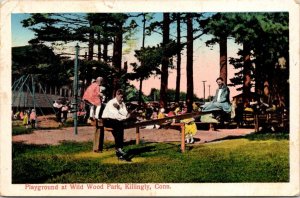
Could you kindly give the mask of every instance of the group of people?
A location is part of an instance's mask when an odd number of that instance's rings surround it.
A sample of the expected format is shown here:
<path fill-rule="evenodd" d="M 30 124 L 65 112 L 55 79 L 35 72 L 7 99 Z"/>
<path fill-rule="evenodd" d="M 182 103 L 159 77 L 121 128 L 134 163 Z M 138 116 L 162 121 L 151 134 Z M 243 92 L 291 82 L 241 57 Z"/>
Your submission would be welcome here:
<path fill-rule="evenodd" d="M 122 121 L 128 119 L 130 115 L 127 110 L 126 106 L 124 102 L 124 92 L 120 89 L 116 91 L 114 98 L 109 101 L 104 105 L 103 101 L 105 100 L 105 96 L 104 92 L 105 88 L 102 84 L 103 84 L 103 77 L 97 77 L 96 80 L 91 83 L 84 93 L 82 98 L 87 105 L 86 109 L 90 118 L 88 119 L 95 120 L 102 118 L 104 122 L 104 126 L 108 127 L 113 128 L 112 134 L 115 140 L 115 152 L 118 159 L 123 160 L 129 160 L 126 153 L 123 150 L 124 129 Z"/>
<path fill-rule="evenodd" d="M 14 114 L 13 115 L 13 119 L 16 120 L 22 120 L 22 124 L 27 128 L 29 128 L 30 125 L 32 129 L 36 128 L 37 122 L 37 117 L 36 110 L 34 109 L 30 110 L 30 109 L 23 111 L 22 111 L 23 110 L 19 111 L 18 111 Z"/>
<path fill-rule="evenodd" d="M 123 160 L 129 160 L 127 157 L 127 153 L 123 149 L 124 130 L 123 121 L 131 117 L 124 102 L 124 92 L 120 89 L 115 92 L 115 97 L 106 103 L 104 107 L 103 101 L 104 95 L 102 91 L 106 89 L 102 86 L 103 78 L 99 76 L 86 90 L 83 96 L 83 100 L 89 105 L 89 113 L 90 119 L 96 119 L 103 118 L 104 126 L 114 129 L 112 133 L 115 141 L 115 152 L 118 159 Z M 221 110 L 227 112 L 231 112 L 231 107 L 229 101 L 229 90 L 225 84 L 222 78 L 218 78 L 217 81 L 219 88 L 213 101 L 207 105 L 202 108 L 202 111 L 216 111 Z M 171 107 L 168 113 L 166 113 L 164 108 L 161 108 L 158 110 L 154 107 L 150 105 L 145 109 L 144 116 L 140 117 L 139 121 L 146 119 L 152 119 L 163 118 L 167 116 L 172 116 L 181 114 L 186 112 L 187 108 L 184 104 L 181 108 L 178 104 L 174 104 L 176 105 Z M 181 122 L 184 122 L 186 127 L 186 143 L 194 143 L 194 135 L 196 134 L 197 128 L 193 118 L 190 118 L 181 120 Z M 193 105 L 197 110 L 198 108 L 194 103 Z"/>
<path fill-rule="evenodd" d="M 66 122 L 69 110 L 70 110 L 70 102 L 65 98 L 60 98 L 57 100 L 53 101 L 53 106 L 55 110 L 56 120 L 58 122 L 64 124 Z"/>

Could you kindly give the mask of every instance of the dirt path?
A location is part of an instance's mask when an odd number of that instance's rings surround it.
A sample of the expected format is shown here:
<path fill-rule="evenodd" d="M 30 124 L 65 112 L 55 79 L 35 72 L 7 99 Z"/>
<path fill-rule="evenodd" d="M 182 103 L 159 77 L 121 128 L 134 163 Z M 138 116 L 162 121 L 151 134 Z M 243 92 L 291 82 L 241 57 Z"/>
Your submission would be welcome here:
<path fill-rule="evenodd" d="M 13 142 L 22 142 L 26 144 L 40 144 L 57 145 L 64 141 L 70 141 L 81 142 L 92 141 L 94 137 L 95 128 L 92 126 L 86 126 L 84 127 L 78 127 L 78 133 L 79 134 L 75 135 L 73 127 L 64 128 L 60 129 L 44 130 L 36 130 L 31 134 L 18 135 L 12 137 Z M 221 139 L 230 136 L 243 136 L 252 133 L 255 129 L 220 129 L 217 131 L 210 131 L 198 130 L 195 136 L 195 144 L 199 144 L 213 141 Z M 179 130 L 173 129 L 141 129 L 140 132 L 141 141 L 150 142 L 180 142 L 181 136 Z M 125 129 L 125 141 L 135 140 L 136 135 L 135 132 L 135 129 Z M 111 133 L 107 132 L 105 134 L 105 140 L 113 140 Z"/>

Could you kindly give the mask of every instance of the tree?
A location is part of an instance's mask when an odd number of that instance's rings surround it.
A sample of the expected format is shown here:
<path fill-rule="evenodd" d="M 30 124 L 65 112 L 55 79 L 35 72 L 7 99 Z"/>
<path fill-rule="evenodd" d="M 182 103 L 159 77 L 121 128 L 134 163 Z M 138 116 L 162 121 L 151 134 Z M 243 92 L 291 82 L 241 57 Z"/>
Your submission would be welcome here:
<path fill-rule="evenodd" d="M 69 74 L 70 68 L 62 64 L 62 58 L 54 53 L 50 48 L 44 45 L 28 45 L 30 46 L 16 47 L 12 48 L 12 76 L 13 80 L 19 78 L 23 75 L 31 74 L 35 74 L 35 77 L 43 84 L 60 86 L 65 84 L 69 82 Z M 55 77 L 55 80 L 52 78 Z"/>
<path fill-rule="evenodd" d="M 243 84 L 243 90 L 246 94 L 249 93 L 249 81 L 255 78 L 255 82 L 256 92 L 260 94 L 262 93 L 264 81 L 271 83 L 271 87 L 277 87 L 273 92 L 278 92 L 278 86 L 282 88 L 280 95 L 284 95 L 287 102 L 288 94 L 284 90 L 288 90 L 288 68 L 280 70 L 277 69 L 279 64 L 278 60 L 281 56 L 288 62 L 288 13 L 250 13 L 242 14 L 235 14 L 235 22 L 240 21 L 236 25 L 232 32 L 232 34 L 237 43 L 243 44 L 243 48 L 238 54 L 240 57 L 236 59 L 231 58 L 230 61 L 236 68 L 243 68 L 241 72 L 237 72 L 235 78 L 230 80 L 236 85 L 239 84 Z M 274 71 L 278 72 L 275 75 Z M 279 80 L 279 75 L 282 80 Z M 251 87 L 254 84 L 250 84 Z"/>
<path fill-rule="evenodd" d="M 186 97 L 187 107 L 188 112 L 191 112 L 193 108 L 192 109 L 193 97 L 194 93 L 193 92 L 194 88 L 193 81 L 193 25 L 192 18 L 191 14 L 187 14 L 187 56 L 186 76 L 187 78 L 187 93 Z"/>
<path fill-rule="evenodd" d="M 169 37 L 170 27 L 170 18 L 169 13 L 163 13 L 163 29 L 162 27 L 163 33 L 163 40 L 162 44 L 163 50 L 162 64 L 161 69 L 161 77 L 160 96 L 160 105 L 165 108 L 167 107 L 167 92 L 166 94 L 168 87 L 168 74 L 169 62 L 169 58 L 167 50 L 167 45 L 168 45 L 170 41 Z"/>
<path fill-rule="evenodd" d="M 86 42 L 88 41 L 87 31 L 89 26 L 88 20 L 86 20 L 85 15 L 79 14 L 69 14 L 65 13 L 61 14 L 57 13 L 56 14 L 52 13 L 39 13 L 37 14 L 33 14 L 28 18 L 22 21 L 23 27 L 30 28 L 35 34 L 37 36 L 29 41 L 30 44 L 40 44 L 51 43 L 53 48 L 59 41 L 62 42 L 67 43 L 75 41 Z"/>
<path fill-rule="evenodd" d="M 220 54 L 220 67 L 219 76 L 223 78 L 225 84 L 227 84 L 227 40 L 230 35 L 234 25 L 233 16 L 231 13 L 217 13 L 200 22 L 200 26 L 203 28 L 203 32 L 206 34 L 213 35 L 212 39 L 206 41 L 206 45 L 209 46 L 214 45 L 217 43 L 219 44 Z"/>
<path fill-rule="evenodd" d="M 142 13 L 142 17 L 143 17 L 142 21 L 143 25 L 142 30 L 142 48 L 143 50 L 145 46 L 146 30 L 146 24 L 147 20 L 151 20 L 152 19 L 152 15 L 146 13 Z M 143 80 L 145 80 L 144 76 L 146 76 L 147 79 L 148 77 L 148 75 L 144 75 L 144 73 L 140 78 L 139 92 L 138 103 L 140 106 L 141 104 L 142 98 L 142 94 Z M 141 65 L 141 67 L 145 67 L 145 63 L 144 59 L 147 58 L 147 54 L 143 53 L 143 55 L 139 58 Z M 147 73 L 151 73 L 153 71 L 144 71 Z M 153 67 L 156 68 L 157 66 L 157 64 L 154 64 Z M 147 65 L 146 68 L 152 67 L 151 66 L 151 65 Z"/>
<path fill-rule="evenodd" d="M 134 73 L 132 74 L 128 74 L 129 78 L 133 80 L 134 79 L 138 79 L 140 80 L 139 99 L 139 106 L 141 103 L 141 99 L 142 93 L 141 82 L 142 82 L 147 79 L 152 75 L 154 74 L 155 75 L 160 74 L 160 70 L 159 67 L 161 63 L 162 57 L 162 48 L 159 46 L 155 47 L 150 47 L 142 48 L 139 50 L 135 50 L 135 56 L 141 64 L 141 65 L 136 64 L 138 63 L 132 63 Z"/>
<path fill-rule="evenodd" d="M 177 71 L 176 78 L 176 88 L 175 101 L 178 102 L 179 102 L 180 93 L 180 89 L 181 73 L 181 48 L 178 48 L 177 53 L 177 63 L 176 67 Z M 180 46 L 181 44 L 181 27 L 180 29 L 181 18 L 180 13 L 178 13 L 176 14 L 177 30 L 177 45 Z"/>

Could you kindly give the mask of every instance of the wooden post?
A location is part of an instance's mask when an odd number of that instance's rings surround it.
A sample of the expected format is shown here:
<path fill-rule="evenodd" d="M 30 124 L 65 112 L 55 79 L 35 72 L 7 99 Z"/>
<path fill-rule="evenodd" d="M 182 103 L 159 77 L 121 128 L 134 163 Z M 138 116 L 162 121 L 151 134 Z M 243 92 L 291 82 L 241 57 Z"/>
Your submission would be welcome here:
<path fill-rule="evenodd" d="M 96 127 L 95 134 L 94 134 L 93 149 L 94 152 L 99 152 L 99 145 L 100 141 L 99 143 L 100 137 L 100 128 Z"/>
<path fill-rule="evenodd" d="M 140 131 L 139 127 L 136 127 L 136 144 L 137 146 L 140 142 Z"/>
<path fill-rule="evenodd" d="M 254 116 L 254 118 L 255 132 L 258 132 L 259 130 L 258 116 L 256 113 Z"/>
<path fill-rule="evenodd" d="M 209 131 L 215 131 L 215 127 L 213 123 L 209 123 Z"/>
<path fill-rule="evenodd" d="M 182 122 L 180 126 L 181 128 L 181 152 L 184 153 L 185 151 L 185 124 L 183 123 Z"/>
<path fill-rule="evenodd" d="M 96 152 L 101 152 L 103 151 L 104 137 L 104 128 L 103 123 L 99 121 L 99 124 L 98 121 L 96 121 L 95 127 L 95 131 L 93 145 L 93 151 Z"/>
<path fill-rule="evenodd" d="M 102 126 L 101 125 L 100 130 L 99 145 L 99 152 L 102 152 L 103 151 L 104 139 L 104 135 L 105 135 L 104 131 L 104 127 Z"/>

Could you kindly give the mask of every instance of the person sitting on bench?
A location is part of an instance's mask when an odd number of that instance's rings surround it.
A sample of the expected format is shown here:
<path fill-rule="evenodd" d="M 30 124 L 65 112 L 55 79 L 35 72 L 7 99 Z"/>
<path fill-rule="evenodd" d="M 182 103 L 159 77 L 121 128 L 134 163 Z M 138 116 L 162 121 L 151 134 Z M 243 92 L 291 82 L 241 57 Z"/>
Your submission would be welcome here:
<path fill-rule="evenodd" d="M 124 160 L 128 161 L 126 154 L 122 149 L 123 149 L 124 130 L 123 121 L 130 117 L 130 115 L 127 110 L 125 103 L 123 101 L 123 94 L 124 96 L 123 90 L 120 89 L 116 91 L 116 93 L 115 98 L 111 99 L 106 105 L 102 115 L 103 121 L 104 126 L 113 129 L 112 134 L 114 138 L 115 142 L 116 155 L 120 160 Z"/>
<path fill-rule="evenodd" d="M 218 88 L 216 91 L 216 93 L 213 99 L 210 103 L 204 105 L 202 111 L 203 112 L 212 112 L 215 118 L 218 119 L 222 119 L 224 112 L 228 115 L 231 111 L 231 107 L 229 98 L 230 92 L 229 88 L 224 84 L 224 81 L 222 77 L 218 77 L 216 80 L 217 84 L 218 84 Z"/>

